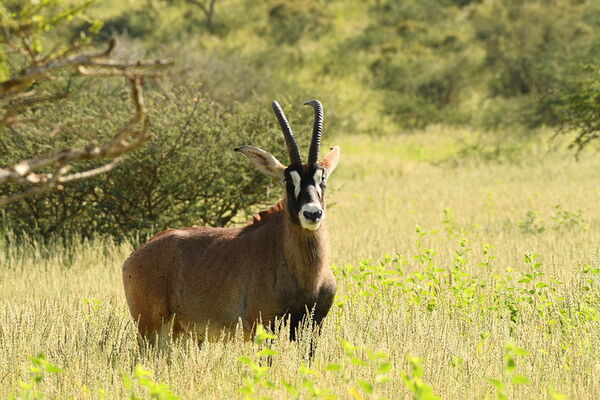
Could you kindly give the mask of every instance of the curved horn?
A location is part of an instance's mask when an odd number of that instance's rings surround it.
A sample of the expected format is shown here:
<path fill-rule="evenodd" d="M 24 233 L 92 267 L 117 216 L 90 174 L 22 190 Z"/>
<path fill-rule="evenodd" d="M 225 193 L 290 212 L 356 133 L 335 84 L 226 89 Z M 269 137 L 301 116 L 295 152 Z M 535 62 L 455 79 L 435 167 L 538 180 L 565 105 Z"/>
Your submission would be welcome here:
<path fill-rule="evenodd" d="M 317 162 L 318 160 L 321 141 L 321 137 L 323 129 L 323 118 L 324 116 L 322 104 L 316 99 L 312 99 L 304 103 L 304 105 L 310 105 L 313 107 L 315 114 L 311 144 L 310 145 L 308 160 L 308 164 L 312 164 Z"/>
<path fill-rule="evenodd" d="M 302 164 L 302 162 L 297 143 L 294 137 L 290 126 L 281 107 L 277 101 L 272 101 L 272 107 L 281 127 L 282 131 L 284 135 L 291 163 L 294 164 Z"/>

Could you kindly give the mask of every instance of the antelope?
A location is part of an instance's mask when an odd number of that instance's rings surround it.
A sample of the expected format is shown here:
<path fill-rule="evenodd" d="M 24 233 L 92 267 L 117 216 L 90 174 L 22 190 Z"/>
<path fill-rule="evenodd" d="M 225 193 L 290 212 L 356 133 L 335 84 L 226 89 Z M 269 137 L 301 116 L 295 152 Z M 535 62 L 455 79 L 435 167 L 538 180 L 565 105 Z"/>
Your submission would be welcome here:
<path fill-rule="evenodd" d="M 336 290 L 336 282 L 329 264 L 330 248 L 325 222 L 326 214 L 324 199 L 327 179 L 337 166 L 340 155 L 339 147 L 333 147 L 325 157 L 319 160 L 320 145 L 323 126 L 323 108 L 319 100 L 309 100 L 305 104 L 314 108 L 314 122 L 307 163 L 303 163 L 294 135 L 280 105 L 275 101 L 271 104 L 285 139 L 291 163 L 286 167 L 267 151 L 251 146 L 242 146 L 235 149 L 249 159 L 259 171 L 281 183 L 285 190 L 284 198 L 273 206 L 259 213 L 244 227 L 230 228 L 194 227 L 161 231 L 132 253 L 125 262 L 122 271 L 125 293 L 130 311 L 141 335 L 147 338 L 157 337 L 165 327 L 176 337 L 183 332 L 194 333 L 200 341 L 215 340 L 235 333 L 240 323 L 245 341 L 251 339 L 258 324 L 273 324 L 277 319 L 287 321 L 290 329 L 290 339 L 295 341 L 299 324 L 306 318 L 312 316 L 312 324 L 319 329 L 332 304 Z"/>

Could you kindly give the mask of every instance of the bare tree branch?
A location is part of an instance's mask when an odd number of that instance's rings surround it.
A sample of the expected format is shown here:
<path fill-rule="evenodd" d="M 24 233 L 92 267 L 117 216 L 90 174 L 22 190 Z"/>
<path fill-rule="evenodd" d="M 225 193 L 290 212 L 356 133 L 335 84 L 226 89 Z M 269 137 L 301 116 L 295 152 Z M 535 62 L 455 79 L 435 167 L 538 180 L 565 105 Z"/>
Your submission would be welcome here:
<path fill-rule="evenodd" d="M 59 182 L 62 183 L 72 182 L 72 181 L 85 179 L 107 172 L 113 169 L 121 163 L 125 161 L 126 157 L 122 156 L 114 159 L 110 162 L 100 167 L 89 170 L 82 172 L 70 174 L 59 179 Z"/>
<path fill-rule="evenodd" d="M 138 61 L 134 63 L 121 63 L 110 60 L 101 61 L 110 56 L 115 46 L 116 41 L 111 37 L 107 49 L 101 53 L 91 54 L 80 54 L 69 57 L 56 59 L 43 64 L 29 67 L 24 69 L 16 76 L 0 84 L 0 99 L 7 94 L 13 93 L 29 83 L 58 70 L 62 70 L 71 67 L 92 67 L 108 69 L 134 75 L 141 73 L 139 69 L 149 68 L 154 69 L 167 67 L 172 65 L 172 61 L 166 60 L 144 61 Z"/>
<path fill-rule="evenodd" d="M 115 40 L 111 39 L 106 50 L 102 52 L 69 56 L 70 52 L 65 52 L 57 58 L 23 69 L 20 73 L 0 84 L 0 106 L 3 111 L 0 115 L 0 128 L 13 126 L 21 121 L 16 117 L 25 108 L 34 104 L 57 100 L 67 94 L 37 96 L 36 90 L 29 90 L 30 86 L 41 80 L 54 79 L 52 74 L 72 68 L 78 75 L 104 77 L 122 77 L 128 82 L 132 106 L 132 116 L 111 138 L 99 145 L 91 143 L 81 147 L 65 149 L 48 154 L 21 161 L 12 166 L 0 167 L 0 184 L 17 183 L 31 186 L 19 192 L 0 198 L 0 207 L 49 190 L 62 188 L 61 184 L 91 177 L 111 170 L 125 160 L 124 154 L 137 149 L 150 139 L 147 113 L 143 93 L 143 78 L 148 77 L 159 77 L 164 68 L 173 64 L 168 60 L 146 61 L 139 61 L 132 63 L 123 63 L 108 59 L 115 45 Z M 83 160 L 98 160 L 101 159 L 113 159 L 105 165 L 67 175 L 72 163 Z M 39 172 L 39 170 L 54 165 L 54 172 Z"/>

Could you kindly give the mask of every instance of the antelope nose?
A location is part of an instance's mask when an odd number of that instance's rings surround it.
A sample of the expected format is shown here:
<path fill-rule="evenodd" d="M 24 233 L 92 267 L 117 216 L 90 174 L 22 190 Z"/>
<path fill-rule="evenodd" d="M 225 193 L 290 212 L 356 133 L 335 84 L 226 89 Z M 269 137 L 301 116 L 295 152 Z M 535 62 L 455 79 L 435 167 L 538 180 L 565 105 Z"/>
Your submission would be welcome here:
<path fill-rule="evenodd" d="M 305 218 L 314 222 L 315 222 L 320 219 L 323 213 L 322 210 L 318 210 L 313 212 L 305 211 L 304 210 L 303 214 Z"/>

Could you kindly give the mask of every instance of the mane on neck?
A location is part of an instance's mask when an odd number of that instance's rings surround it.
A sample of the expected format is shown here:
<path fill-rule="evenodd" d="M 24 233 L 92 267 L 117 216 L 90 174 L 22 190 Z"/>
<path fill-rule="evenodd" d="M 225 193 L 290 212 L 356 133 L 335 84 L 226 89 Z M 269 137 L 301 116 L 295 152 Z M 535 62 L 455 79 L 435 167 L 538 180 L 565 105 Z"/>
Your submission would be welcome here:
<path fill-rule="evenodd" d="M 247 226 L 251 226 L 256 225 L 262 223 L 268 219 L 275 214 L 284 209 L 284 200 L 282 199 L 274 205 L 264 210 L 253 216 L 252 220 L 248 222 Z"/>

